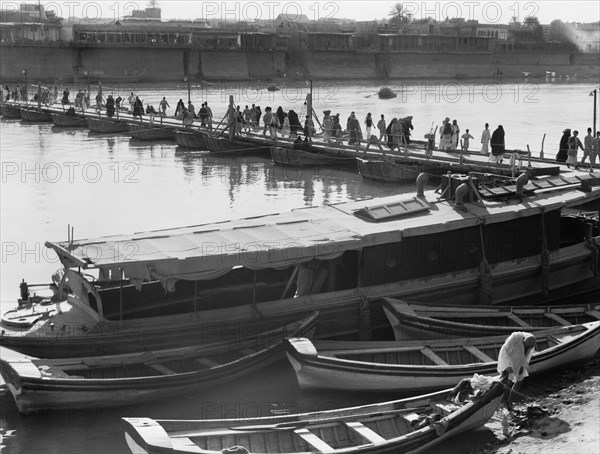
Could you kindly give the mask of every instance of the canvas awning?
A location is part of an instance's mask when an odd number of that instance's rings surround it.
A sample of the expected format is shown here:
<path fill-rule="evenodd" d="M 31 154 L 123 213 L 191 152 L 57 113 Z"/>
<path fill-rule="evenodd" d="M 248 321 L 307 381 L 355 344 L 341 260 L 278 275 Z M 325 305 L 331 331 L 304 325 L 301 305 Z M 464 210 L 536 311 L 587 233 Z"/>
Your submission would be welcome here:
<path fill-rule="evenodd" d="M 47 242 L 47 246 L 55 250 L 66 267 L 98 268 L 105 272 L 121 269 L 126 277 L 134 280 L 213 279 L 239 266 L 251 269 L 282 268 L 302 263 L 313 259 L 328 260 L 341 256 L 345 251 L 400 241 L 405 237 L 425 235 L 484 224 L 503 222 L 518 217 L 532 216 L 578 202 L 599 197 L 598 191 L 592 194 L 574 189 L 528 197 L 521 204 L 516 200 L 489 201 L 484 204 L 466 204 L 466 210 L 457 210 L 454 202 L 438 201 L 439 194 L 431 192 L 418 204 L 419 211 L 389 218 L 381 217 L 381 222 L 370 222 L 378 218 L 364 219 L 365 208 L 384 210 L 385 206 L 416 205 L 409 203 L 414 197 L 405 195 L 294 210 L 290 212 L 230 221 L 124 235 L 117 235 L 67 242 Z"/>

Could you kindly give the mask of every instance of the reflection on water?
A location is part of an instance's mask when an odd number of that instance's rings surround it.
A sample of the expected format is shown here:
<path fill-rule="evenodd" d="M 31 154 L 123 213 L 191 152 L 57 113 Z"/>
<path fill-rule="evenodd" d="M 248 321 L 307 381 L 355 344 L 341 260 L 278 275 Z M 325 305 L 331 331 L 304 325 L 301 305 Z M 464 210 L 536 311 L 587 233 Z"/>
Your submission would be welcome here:
<path fill-rule="evenodd" d="M 29 124 L 13 120 L 0 120 L 0 144 L 2 152 L 2 179 L 0 229 L 2 235 L 1 310 L 5 311 L 17 298 L 21 277 L 32 283 L 44 283 L 59 265 L 56 257 L 44 248 L 43 242 L 67 239 L 67 225 L 74 226 L 76 238 L 159 229 L 285 211 L 300 207 L 389 195 L 414 190 L 413 185 L 400 186 L 363 181 L 353 168 L 336 169 L 328 168 L 305 169 L 274 166 L 268 158 L 246 156 L 237 158 L 187 151 L 169 142 L 141 142 L 119 134 L 98 134 L 76 128 L 56 128 L 49 124 Z M 468 82 L 452 82 L 443 87 L 437 82 L 390 85 L 393 90 L 406 94 L 393 100 L 380 100 L 375 96 L 379 83 L 327 85 L 315 94 L 315 109 L 318 113 L 327 108 L 340 113 L 343 123 L 352 110 L 362 120 L 370 111 L 375 119 L 414 115 L 414 138 L 420 138 L 445 117 L 456 118 L 462 129 L 470 128 L 476 146 L 483 123 L 504 124 L 508 147 L 540 149 L 542 134 L 547 133 L 545 151 L 553 156 L 564 127 L 585 131 L 591 122 L 587 105 L 591 84 L 522 86 L 500 85 L 501 93 L 492 99 L 495 86 L 472 85 L 472 97 L 468 97 Z M 90 453 L 127 452 L 118 423 L 120 416 L 148 416 L 162 418 L 194 418 L 222 416 L 251 416 L 258 410 L 284 409 L 310 411 L 387 398 L 392 396 L 356 396 L 300 392 L 288 363 L 280 363 L 239 383 L 160 403 L 117 409 L 19 417 L 8 392 L 0 392 L 0 430 L 3 453 Z M 292 90 L 249 92 L 238 103 L 291 108 L 301 113 L 306 86 L 297 86 L 299 95 L 292 97 Z M 201 100 L 208 100 L 218 121 L 224 114 L 228 91 L 243 88 L 229 86 L 221 92 L 191 92 L 198 106 Z M 163 95 L 173 102 L 181 97 L 186 88 L 170 89 L 147 86 L 138 90 L 147 103 L 156 105 Z M 451 97 L 451 90 L 463 90 L 460 97 Z"/>

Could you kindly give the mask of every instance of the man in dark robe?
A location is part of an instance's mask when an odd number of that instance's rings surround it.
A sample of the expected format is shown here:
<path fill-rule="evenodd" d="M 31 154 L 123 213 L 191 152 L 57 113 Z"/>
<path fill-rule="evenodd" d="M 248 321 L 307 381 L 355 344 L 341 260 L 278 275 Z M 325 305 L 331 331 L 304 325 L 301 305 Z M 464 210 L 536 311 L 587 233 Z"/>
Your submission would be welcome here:
<path fill-rule="evenodd" d="M 571 135 L 571 129 L 565 129 L 561 138 L 559 146 L 559 150 L 556 156 L 556 161 L 561 162 L 566 162 L 568 155 L 568 141 Z"/>
<path fill-rule="evenodd" d="M 500 156 L 504 154 L 505 150 L 505 132 L 503 129 L 502 125 L 499 125 L 493 133 L 491 137 L 491 142 L 492 154 L 495 156 Z"/>

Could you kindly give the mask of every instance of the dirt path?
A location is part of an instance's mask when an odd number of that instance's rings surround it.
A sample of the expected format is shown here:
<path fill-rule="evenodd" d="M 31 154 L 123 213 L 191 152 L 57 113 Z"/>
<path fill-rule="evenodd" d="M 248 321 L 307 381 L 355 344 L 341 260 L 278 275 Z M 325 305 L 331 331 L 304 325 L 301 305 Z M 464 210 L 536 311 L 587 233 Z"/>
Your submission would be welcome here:
<path fill-rule="evenodd" d="M 583 366 L 555 371 L 542 377 L 529 377 L 520 391 L 526 396 L 516 402 L 514 415 L 509 415 L 503 407 L 496 413 L 484 428 L 462 435 L 439 446 L 434 452 L 447 454 L 600 454 L 600 360 L 596 359 Z"/>

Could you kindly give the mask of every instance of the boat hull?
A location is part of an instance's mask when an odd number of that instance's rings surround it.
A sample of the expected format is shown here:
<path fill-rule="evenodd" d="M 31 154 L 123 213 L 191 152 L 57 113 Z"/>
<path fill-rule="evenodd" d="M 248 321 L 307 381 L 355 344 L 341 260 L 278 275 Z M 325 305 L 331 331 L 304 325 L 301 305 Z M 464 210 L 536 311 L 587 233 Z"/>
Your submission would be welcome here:
<path fill-rule="evenodd" d="M 501 335 L 508 335 L 515 331 L 523 330 L 532 332 L 555 327 L 572 325 L 600 320 L 600 305 L 568 306 L 507 306 L 503 307 L 493 306 L 478 307 L 460 306 L 436 306 L 411 303 L 391 298 L 384 298 L 384 310 L 394 332 L 395 339 L 399 341 L 408 340 L 467 338 Z"/>
<path fill-rule="evenodd" d="M 82 116 L 72 116 L 64 114 L 58 113 L 51 113 L 51 118 L 54 125 L 58 127 L 80 127 L 87 128 L 88 123 L 86 118 Z"/>
<path fill-rule="evenodd" d="M 199 390 L 240 379 L 282 358 L 282 345 L 284 337 L 301 333 L 308 335 L 314 330 L 318 314 L 316 313 L 303 320 L 276 328 L 276 320 L 267 320 L 262 324 L 255 323 L 249 337 L 239 339 L 235 336 L 223 342 L 196 346 L 174 350 L 147 351 L 136 355 L 124 355 L 52 360 L 40 360 L 0 347 L 0 371 L 21 413 L 30 413 L 45 410 L 110 407 L 141 402 L 153 401 Z M 222 362 L 216 362 L 222 358 L 230 358 Z"/>
<path fill-rule="evenodd" d="M 91 131 L 99 133 L 120 133 L 129 131 L 127 123 L 118 120 L 114 120 L 104 119 L 92 117 L 86 117 L 88 127 Z"/>
<path fill-rule="evenodd" d="M 138 140 L 174 140 L 174 129 L 170 128 L 162 127 L 156 124 L 152 126 L 145 124 L 134 124 L 130 123 L 126 126 L 128 126 L 131 137 Z"/>
<path fill-rule="evenodd" d="M 21 113 L 21 107 L 17 105 L 11 105 L 4 103 L 2 103 L 0 107 L 2 115 L 5 118 L 22 118 Z"/>
<path fill-rule="evenodd" d="M 207 150 L 206 134 L 201 132 L 181 131 L 174 131 L 174 139 L 178 146 L 186 148 L 196 149 L 203 150 Z"/>
<path fill-rule="evenodd" d="M 323 153 L 311 152 L 283 147 L 271 147 L 271 157 L 274 163 L 294 166 L 299 167 L 322 166 L 346 166 L 353 165 L 355 161 L 354 157 L 341 156 L 335 155 L 330 155 Z"/>
<path fill-rule="evenodd" d="M 400 165 L 390 161 L 374 160 L 369 160 L 357 158 L 358 173 L 363 177 L 370 180 L 393 183 L 413 183 L 421 172 L 422 166 L 418 165 Z"/>
<path fill-rule="evenodd" d="M 72 304 L 60 303 L 60 309 L 25 328 L 13 328 L 2 322 L 4 334 L 0 339 L 0 345 L 31 355 L 45 357 L 68 357 L 131 352 L 151 348 L 164 348 L 185 345 L 206 332 L 206 324 L 227 322 L 247 323 L 258 318 L 258 314 L 268 314 L 276 311 L 291 318 L 316 310 L 320 311 L 320 338 L 352 338 L 368 336 L 373 332 L 389 326 L 378 298 L 389 296 L 437 304 L 444 301 L 455 304 L 480 305 L 480 269 L 467 270 L 386 284 L 270 301 L 219 309 L 203 309 L 201 318 L 193 312 L 169 316 L 151 317 L 119 321 L 105 320 L 98 322 L 78 308 L 79 302 L 73 298 Z M 600 277 L 593 275 L 592 266 L 593 255 L 585 245 L 577 245 L 566 248 L 552 258 L 548 272 L 550 287 L 547 296 L 541 295 L 540 256 L 500 263 L 491 268 L 491 294 L 493 302 L 517 304 L 525 300 L 528 305 L 550 301 L 600 286 Z M 368 306 L 360 303 L 365 300 L 369 300 Z M 23 313 L 29 315 L 32 310 L 26 309 Z M 80 313 L 75 316 L 71 311 Z"/>
<path fill-rule="evenodd" d="M 324 452 L 346 454 L 418 453 L 426 451 L 445 440 L 466 431 L 482 426 L 499 408 L 503 391 L 503 384 L 496 382 L 479 399 L 456 405 L 447 405 L 452 393 L 446 392 L 408 399 L 314 413 L 241 419 L 192 421 L 178 420 L 154 420 L 147 418 L 124 418 L 123 422 L 127 444 L 134 453 L 179 453 L 188 452 L 209 453 L 222 452 L 234 445 L 251 446 L 252 452 L 262 452 L 294 454 L 313 452 Z M 410 416 L 421 421 L 415 427 L 405 418 Z M 425 416 L 435 415 L 440 423 L 430 423 Z"/>
<path fill-rule="evenodd" d="M 240 140 L 233 140 L 223 137 L 216 137 L 208 135 L 205 137 L 206 141 L 206 145 L 208 150 L 213 153 L 237 155 L 244 154 L 261 155 L 270 154 L 270 147 L 254 144 Z"/>
<path fill-rule="evenodd" d="M 36 108 L 21 108 L 21 116 L 23 121 L 30 122 L 53 122 L 50 114 L 48 111 L 40 110 Z"/>

